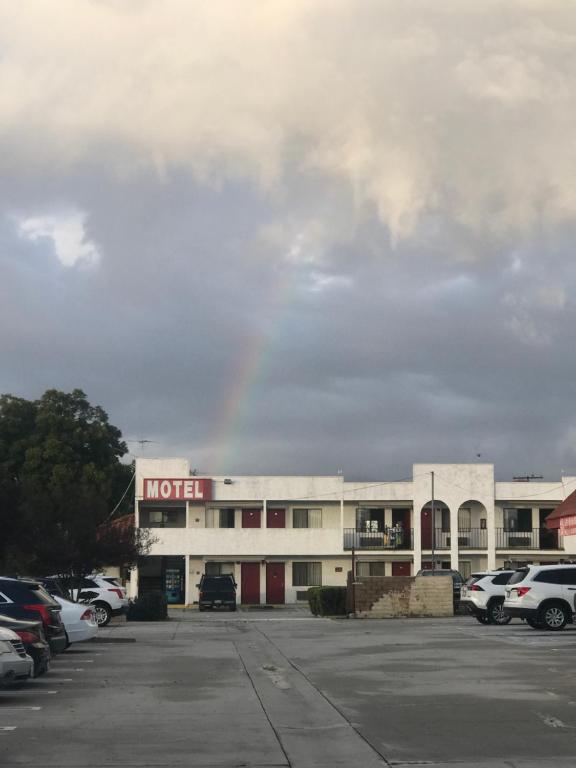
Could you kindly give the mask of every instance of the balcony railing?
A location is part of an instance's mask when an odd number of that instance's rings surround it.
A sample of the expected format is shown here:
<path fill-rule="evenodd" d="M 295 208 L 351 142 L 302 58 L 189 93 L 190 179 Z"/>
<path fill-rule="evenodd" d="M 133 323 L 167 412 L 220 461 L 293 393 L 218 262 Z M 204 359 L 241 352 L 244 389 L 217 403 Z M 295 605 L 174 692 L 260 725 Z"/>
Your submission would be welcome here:
<path fill-rule="evenodd" d="M 361 550 L 409 550 L 413 549 L 413 529 L 405 529 L 398 531 L 391 528 L 381 531 L 372 531 L 368 532 L 358 531 L 352 528 L 344 529 L 344 550 L 350 550 L 354 549 Z"/>
<path fill-rule="evenodd" d="M 557 530 L 550 530 L 543 528 L 537 528 L 524 531 L 511 531 L 500 528 L 496 529 L 496 549 L 503 549 L 546 550 L 563 550 L 563 542 L 562 537 Z"/>
<path fill-rule="evenodd" d="M 483 549 L 487 548 L 487 529 L 472 528 L 467 530 L 459 530 L 457 536 L 459 549 Z M 452 539 L 452 535 L 451 531 L 446 531 L 439 528 L 435 529 L 434 550 L 451 549 Z M 431 535 L 430 531 L 422 530 L 422 549 L 429 551 L 432 547 Z"/>

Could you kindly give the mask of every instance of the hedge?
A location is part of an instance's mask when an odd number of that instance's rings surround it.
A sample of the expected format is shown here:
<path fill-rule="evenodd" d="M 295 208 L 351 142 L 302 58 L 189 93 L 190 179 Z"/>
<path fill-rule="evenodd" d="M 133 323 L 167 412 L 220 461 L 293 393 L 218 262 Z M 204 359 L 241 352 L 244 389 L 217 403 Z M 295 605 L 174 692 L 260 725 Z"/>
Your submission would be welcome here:
<path fill-rule="evenodd" d="M 323 616 L 346 615 L 346 587 L 327 586 L 323 587 L 312 587 L 308 589 L 308 600 L 310 609 L 313 615 L 318 616 Z"/>
<path fill-rule="evenodd" d="M 139 597 L 128 605 L 127 621 L 160 621 L 167 620 L 168 616 L 166 596 L 162 591 L 151 591 Z"/>

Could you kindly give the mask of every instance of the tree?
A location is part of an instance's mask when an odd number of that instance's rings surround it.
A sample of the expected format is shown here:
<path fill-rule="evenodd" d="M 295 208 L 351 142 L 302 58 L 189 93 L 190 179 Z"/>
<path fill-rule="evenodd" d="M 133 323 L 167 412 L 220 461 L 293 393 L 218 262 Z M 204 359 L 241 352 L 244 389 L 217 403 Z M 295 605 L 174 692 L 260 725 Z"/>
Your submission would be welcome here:
<path fill-rule="evenodd" d="M 130 565 L 149 548 L 150 540 L 127 525 L 120 532 L 111 525 L 115 519 L 130 511 L 132 494 L 128 491 L 122 504 L 116 504 L 133 478 L 133 469 L 119 460 L 128 452 L 119 429 L 109 423 L 107 414 L 101 407 L 90 405 L 83 391 L 76 389 L 69 393 L 49 389 L 39 400 L 31 401 L 9 395 L 0 396 L 0 565 L 5 573 L 12 571 L 34 573 L 85 574 L 104 565 Z"/>

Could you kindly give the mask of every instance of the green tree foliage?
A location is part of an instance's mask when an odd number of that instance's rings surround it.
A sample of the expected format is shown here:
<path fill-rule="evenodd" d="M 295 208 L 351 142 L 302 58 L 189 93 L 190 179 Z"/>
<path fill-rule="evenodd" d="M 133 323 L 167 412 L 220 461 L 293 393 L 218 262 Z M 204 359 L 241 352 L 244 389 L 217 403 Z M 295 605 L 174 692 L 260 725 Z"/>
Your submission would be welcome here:
<path fill-rule="evenodd" d="M 107 564 L 112 565 L 131 564 L 150 545 L 132 525 L 113 526 L 114 518 L 130 511 L 132 492 L 127 493 L 123 503 L 114 508 L 131 479 L 134 470 L 119 460 L 128 452 L 119 429 L 109 423 L 107 413 L 100 407 L 91 405 L 82 391 L 77 389 L 69 393 L 49 389 L 39 400 L 31 401 L 9 395 L 0 396 L 0 566 L 4 572 L 83 574 Z"/>

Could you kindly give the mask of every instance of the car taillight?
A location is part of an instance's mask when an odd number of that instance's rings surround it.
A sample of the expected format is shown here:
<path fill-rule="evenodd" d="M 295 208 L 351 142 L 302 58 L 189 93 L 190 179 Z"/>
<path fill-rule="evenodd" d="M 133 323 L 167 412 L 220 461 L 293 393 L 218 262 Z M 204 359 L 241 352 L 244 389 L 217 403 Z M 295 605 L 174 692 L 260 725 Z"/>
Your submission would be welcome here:
<path fill-rule="evenodd" d="M 107 590 L 116 593 L 119 598 L 121 599 L 124 597 L 123 592 L 121 589 L 117 588 L 110 588 Z"/>
<path fill-rule="evenodd" d="M 36 611 L 41 615 L 42 621 L 46 624 L 50 624 L 54 620 L 52 615 L 48 607 L 44 604 L 28 604 L 22 606 L 27 610 Z"/>
<path fill-rule="evenodd" d="M 88 609 L 83 612 L 83 613 L 80 618 L 82 620 L 94 620 L 94 613 L 92 609 Z"/>
<path fill-rule="evenodd" d="M 529 592 L 531 588 L 529 587 L 517 587 L 516 590 L 518 597 L 522 597 Z"/>
<path fill-rule="evenodd" d="M 40 642 L 40 638 L 35 634 L 31 632 L 24 630 L 16 630 L 16 631 L 20 638 L 24 643 L 30 644 L 34 644 Z"/>
<path fill-rule="evenodd" d="M 484 589 L 480 586 L 476 584 L 474 584 L 469 587 L 470 591 L 484 591 Z"/>

